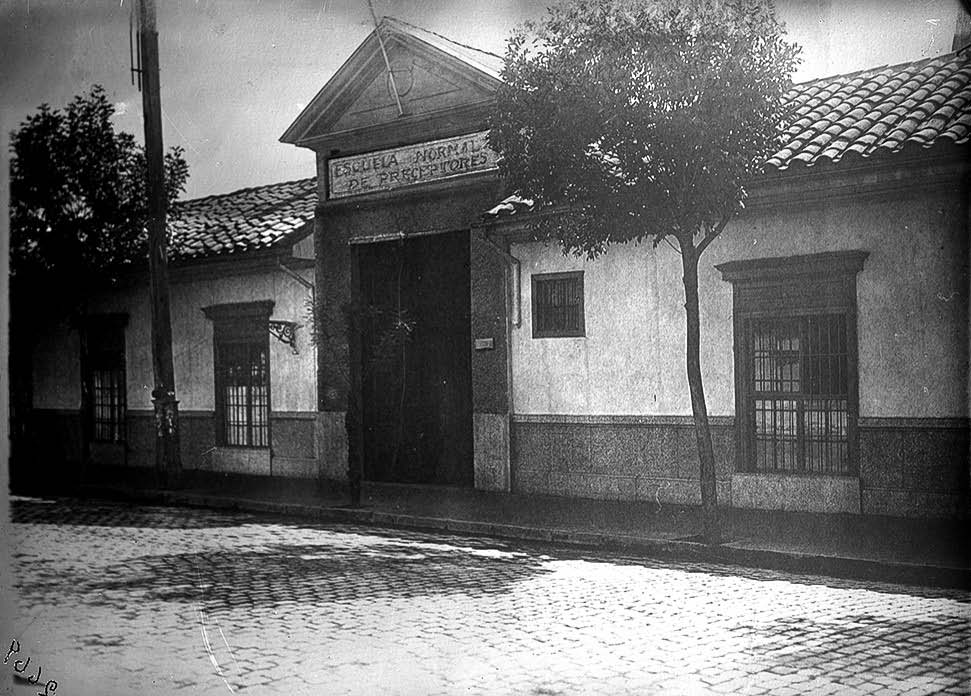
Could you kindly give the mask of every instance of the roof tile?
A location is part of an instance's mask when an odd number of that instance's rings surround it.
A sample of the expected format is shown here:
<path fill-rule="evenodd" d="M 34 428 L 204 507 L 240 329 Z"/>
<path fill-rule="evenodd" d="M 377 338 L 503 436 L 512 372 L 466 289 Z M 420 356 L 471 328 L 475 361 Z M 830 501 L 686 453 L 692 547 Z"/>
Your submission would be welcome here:
<path fill-rule="evenodd" d="M 765 169 L 785 170 L 789 167 L 817 165 L 840 161 L 844 156 L 873 157 L 913 148 L 927 148 L 945 140 L 961 145 L 971 139 L 971 52 L 965 49 L 954 53 L 893 66 L 880 67 L 849 75 L 838 75 L 795 85 L 785 97 L 791 110 L 784 146 L 766 160 Z M 488 212 L 489 216 L 511 215 L 531 207 L 513 195 Z"/>
<path fill-rule="evenodd" d="M 897 151 L 910 142 L 927 147 L 942 137 L 959 140 L 966 137 L 971 126 L 971 64 L 966 50 L 955 53 L 895 66 L 877 68 L 852 75 L 836 76 L 796 85 L 786 97 L 794 106 L 791 126 L 787 129 L 787 145 L 766 162 L 769 167 L 784 169 L 791 163 L 827 159 L 837 161 L 845 151 L 852 151 L 862 155 L 877 151 Z M 825 145 L 825 149 L 819 153 L 819 144 Z"/>
<path fill-rule="evenodd" d="M 268 248 L 292 239 L 306 229 L 307 224 L 312 222 L 317 199 L 316 178 L 310 178 L 253 188 L 175 203 L 169 219 L 170 252 L 173 259 L 188 259 L 242 251 Z"/>

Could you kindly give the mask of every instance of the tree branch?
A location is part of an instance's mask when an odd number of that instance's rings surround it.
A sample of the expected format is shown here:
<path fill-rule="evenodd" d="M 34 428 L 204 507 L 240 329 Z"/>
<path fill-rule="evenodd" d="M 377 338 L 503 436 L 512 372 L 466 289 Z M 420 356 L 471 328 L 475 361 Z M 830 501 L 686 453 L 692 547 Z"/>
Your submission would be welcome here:
<path fill-rule="evenodd" d="M 716 226 L 710 230 L 696 247 L 697 253 L 699 257 L 715 238 L 717 238 L 734 215 L 734 211 L 728 211 L 725 214 Z"/>
<path fill-rule="evenodd" d="M 668 236 L 661 237 L 661 241 L 663 241 L 677 253 L 680 255 L 682 253 L 679 248 L 678 248 L 673 244 L 670 241 L 667 237 Z"/>

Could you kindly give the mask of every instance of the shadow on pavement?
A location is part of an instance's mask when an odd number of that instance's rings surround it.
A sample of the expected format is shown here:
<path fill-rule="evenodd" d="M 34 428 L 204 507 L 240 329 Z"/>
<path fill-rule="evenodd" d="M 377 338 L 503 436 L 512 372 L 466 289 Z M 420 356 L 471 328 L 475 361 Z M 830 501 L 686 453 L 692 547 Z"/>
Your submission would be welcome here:
<path fill-rule="evenodd" d="M 325 601 L 362 596 L 412 596 L 463 593 L 471 595 L 503 592 L 515 583 L 549 571 L 544 565 L 551 560 L 630 565 L 760 581 L 772 580 L 807 585 L 857 589 L 971 603 L 971 592 L 900 584 L 870 580 L 846 580 L 824 575 L 779 571 L 676 558 L 638 556 L 523 540 L 511 541 L 449 533 L 307 522 L 270 513 L 222 512 L 206 509 L 64 499 L 16 499 L 11 500 L 11 519 L 13 523 L 182 530 L 227 528 L 236 529 L 248 524 L 269 524 L 303 530 L 318 529 L 349 535 L 350 542 L 324 545 L 280 545 L 221 552 L 148 555 L 111 567 L 106 580 L 76 583 L 56 576 L 44 583 L 44 593 L 84 594 L 106 590 L 141 590 L 154 599 L 173 601 L 211 600 L 234 606 L 238 604 L 275 604 L 289 597 Z M 362 536 L 382 541 L 360 542 Z"/>
<path fill-rule="evenodd" d="M 774 665 L 769 670 L 776 674 L 787 675 L 809 670 L 824 670 L 831 673 L 841 670 L 852 672 L 867 664 L 877 668 L 886 667 L 892 663 L 893 677 L 899 681 L 935 675 L 940 672 L 942 664 L 949 664 L 948 670 L 961 675 L 961 681 L 966 685 L 971 674 L 971 665 L 966 658 L 971 652 L 971 639 L 967 634 L 967 617 L 942 614 L 927 616 L 925 620 L 900 620 L 863 614 L 838 615 L 827 621 L 820 621 L 805 617 L 789 617 L 779 619 L 769 626 L 749 627 L 751 638 L 771 636 L 771 641 L 760 643 L 760 648 Z M 744 634 L 744 626 L 735 630 Z"/>
<path fill-rule="evenodd" d="M 294 600 L 304 603 L 460 594 L 472 597 L 506 592 L 513 585 L 549 571 L 539 559 L 523 554 L 450 547 L 444 544 L 384 543 L 307 545 L 272 545 L 262 549 L 146 556 L 107 568 L 104 575 L 112 579 L 89 582 L 84 590 L 91 593 L 122 591 L 128 596 L 172 602 L 203 602 L 210 606 L 241 607 L 271 606 Z"/>
<path fill-rule="evenodd" d="M 156 506 L 133 503 L 101 502 L 94 503 L 78 499 L 11 498 L 10 503 L 10 517 L 13 524 L 37 524 L 168 529 L 187 529 L 233 527 L 250 522 L 265 522 L 264 517 L 256 514 L 241 512 L 224 513 L 200 509 Z"/>

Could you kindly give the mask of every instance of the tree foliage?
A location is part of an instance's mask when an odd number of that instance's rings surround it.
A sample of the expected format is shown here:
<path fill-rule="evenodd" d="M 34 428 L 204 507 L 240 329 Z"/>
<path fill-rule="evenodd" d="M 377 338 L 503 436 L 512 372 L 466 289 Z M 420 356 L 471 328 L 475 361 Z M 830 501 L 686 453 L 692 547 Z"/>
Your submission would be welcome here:
<path fill-rule="evenodd" d="M 114 110 L 102 87 L 95 85 L 88 94 L 79 95 L 61 111 L 44 104 L 11 135 L 11 272 L 20 283 L 54 278 L 59 287 L 71 282 L 78 291 L 89 284 L 110 281 L 125 269 L 146 259 L 148 206 L 146 194 L 146 164 L 144 150 L 129 133 L 115 131 L 112 121 Z M 189 171 L 180 148 L 171 148 L 165 157 L 166 194 L 170 206 L 183 191 Z"/>
<path fill-rule="evenodd" d="M 655 245 L 672 236 L 681 255 L 686 315 L 686 369 L 698 450 L 704 538 L 710 543 L 719 542 L 715 464 L 700 363 L 700 318 L 697 259 L 743 205 L 746 184 L 780 145 L 787 114 L 784 99 L 799 50 L 786 41 L 768 0 L 565 0 L 551 9 L 544 22 L 520 28 L 509 40 L 489 141 L 499 153 L 499 169 L 509 187 L 532 202 L 538 211 L 526 223 L 539 236 L 557 240 L 565 252 L 596 258 L 612 244 L 650 239 Z"/>
<path fill-rule="evenodd" d="M 797 57 L 797 48 L 785 41 L 770 4 L 756 0 L 569 0 L 550 9 L 545 22 L 524 25 L 509 39 L 491 134 L 491 144 L 500 154 L 500 170 L 510 187 L 539 207 L 564 206 L 570 215 L 537 218 L 534 227 L 561 242 L 565 250 L 594 257 L 604 252 L 609 244 L 651 238 L 656 243 L 670 235 L 706 246 L 738 209 L 747 182 L 779 144 L 786 112 L 783 101 Z"/>

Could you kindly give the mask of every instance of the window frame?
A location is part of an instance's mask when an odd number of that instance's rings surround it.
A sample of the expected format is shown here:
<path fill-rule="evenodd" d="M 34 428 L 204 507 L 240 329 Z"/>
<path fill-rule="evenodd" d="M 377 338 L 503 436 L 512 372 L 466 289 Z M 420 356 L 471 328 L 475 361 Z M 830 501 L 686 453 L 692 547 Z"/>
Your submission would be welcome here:
<path fill-rule="evenodd" d="M 585 293 L 584 270 L 548 273 L 535 273 L 531 275 L 531 310 L 532 338 L 536 339 L 549 338 L 582 338 L 586 336 L 585 329 Z M 575 329 L 563 329 L 543 330 L 539 329 L 539 308 L 537 288 L 541 283 L 575 278 L 579 283 L 579 326 Z"/>
<path fill-rule="evenodd" d="M 857 319 L 858 314 L 857 277 L 868 255 L 866 251 L 855 250 L 776 258 L 754 259 L 728 262 L 715 266 L 733 287 L 733 346 L 735 394 L 735 471 L 742 473 L 796 476 L 859 476 L 858 441 L 859 387 Z M 755 453 L 755 416 L 749 412 L 749 402 L 755 397 L 751 337 L 748 324 L 751 320 L 764 319 L 780 320 L 822 316 L 841 315 L 845 321 L 847 374 L 846 394 L 847 408 L 847 465 L 845 471 L 816 471 L 801 469 L 757 469 Z M 807 446 L 801 422 L 798 426 L 798 447 L 801 451 Z"/>
<path fill-rule="evenodd" d="M 83 355 L 82 378 L 86 395 L 85 419 L 92 443 L 125 445 L 127 441 L 127 354 L 126 329 L 129 315 L 123 313 L 90 315 L 84 318 L 83 326 L 85 345 Z M 118 402 L 110 412 L 117 417 L 117 424 L 113 418 L 99 419 L 98 415 L 97 392 L 95 388 L 95 374 L 98 370 L 118 373 Z M 102 422 L 117 426 L 117 438 L 100 438 L 98 425 Z"/>
<path fill-rule="evenodd" d="M 213 354 L 214 406 L 216 447 L 253 450 L 269 450 L 272 446 L 272 429 L 271 425 L 272 403 L 272 366 L 269 339 L 269 322 L 274 304 L 273 300 L 252 302 L 219 304 L 203 308 L 205 314 L 213 323 Z M 222 362 L 221 357 L 228 346 L 241 345 L 259 346 L 266 354 L 265 386 L 266 390 L 265 420 L 266 436 L 265 444 L 252 444 L 252 434 L 255 426 L 251 411 L 252 405 L 247 405 L 246 443 L 228 443 L 227 405 L 224 388 Z"/>

